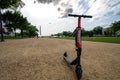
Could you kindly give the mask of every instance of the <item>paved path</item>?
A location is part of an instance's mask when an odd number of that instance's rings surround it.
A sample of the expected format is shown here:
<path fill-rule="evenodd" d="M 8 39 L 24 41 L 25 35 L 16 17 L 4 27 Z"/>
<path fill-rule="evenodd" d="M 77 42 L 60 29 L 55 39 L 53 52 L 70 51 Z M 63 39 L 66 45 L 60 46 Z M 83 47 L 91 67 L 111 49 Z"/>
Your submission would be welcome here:
<path fill-rule="evenodd" d="M 69 67 L 68 66 L 63 59 L 63 54 L 66 50 L 71 59 L 73 59 L 76 57 L 76 53 L 74 49 L 75 49 L 73 40 L 51 39 L 47 39 L 41 38 L 43 39 L 38 38 L 40 39 L 29 39 L 13 40 L 9 40 L 0 44 L 0 80 L 77 80 L 76 77 L 76 76 L 72 69 Z M 103 43 L 91 42 L 82 42 L 83 44 L 82 57 L 81 64 L 82 62 L 83 71 L 83 75 L 82 80 L 120 80 L 120 44 Z"/>

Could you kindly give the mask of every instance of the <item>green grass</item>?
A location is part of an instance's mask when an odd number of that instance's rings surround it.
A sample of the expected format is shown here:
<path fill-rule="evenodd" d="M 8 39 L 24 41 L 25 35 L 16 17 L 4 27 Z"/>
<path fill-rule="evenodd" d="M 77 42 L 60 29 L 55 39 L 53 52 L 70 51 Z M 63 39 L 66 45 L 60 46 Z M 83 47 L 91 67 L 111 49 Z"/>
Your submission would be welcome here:
<path fill-rule="evenodd" d="M 82 40 L 85 41 L 90 41 L 101 42 L 114 43 L 119 43 L 120 45 L 120 37 L 83 37 Z"/>
<path fill-rule="evenodd" d="M 4 36 L 4 39 L 24 39 L 19 36 L 16 37 L 16 38 L 13 36 Z M 1 35 L 0 38 L 1 40 Z"/>
<path fill-rule="evenodd" d="M 82 41 L 88 41 L 101 42 L 112 43 L 116 43 L 120 44 L 120 37 L 82 37 Z M 74 40 L 74 37 L 63 37 L 61 38 L 59 39 L 67 39 Z"/>
<path fill-rule="evenodd" d="M 112 43 L 116 43 L 120 44 L 120 37 L 82 37 L 82 41 L 88 41 L 101 42 Z M 5 39 L 24 39 L 19 36 L 16 37 L 16 38 L 13 36 L 14 37 L 10 36 L 4 36 L 4 40 Z M 74 37 L 62 37 L 59 39 L 67 39 L 74 40 Z M 1 35 L 0 37 L 1 39 Z"/>

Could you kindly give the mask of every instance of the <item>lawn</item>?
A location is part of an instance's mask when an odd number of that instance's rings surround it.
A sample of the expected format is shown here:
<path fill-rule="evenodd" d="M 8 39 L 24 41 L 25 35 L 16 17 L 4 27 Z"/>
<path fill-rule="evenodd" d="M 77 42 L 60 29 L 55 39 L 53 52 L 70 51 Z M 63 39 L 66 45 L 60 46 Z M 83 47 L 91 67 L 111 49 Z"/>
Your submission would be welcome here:
<path fill-rule="evenodd" d="M 4 36 L 4 39 L 21 39 L 26 38 L 28 37 L 23 37 L 23 38 L 20 36 L 15 36 L 17 37 L 11 36 Z M 1 40 L 1 35 L 0 38 Z"/>
<path fill-rule="evenodd" d="M 89 41 L 102 42 L 112 43 L 116 43 L 120 44 L 120 37 L 82 37 L 82 40 L 85 41 Z M 69 39 L 74 40 L 74 37 L 63 37 L 65 38 L 62 37 L 61 39 Z"/>

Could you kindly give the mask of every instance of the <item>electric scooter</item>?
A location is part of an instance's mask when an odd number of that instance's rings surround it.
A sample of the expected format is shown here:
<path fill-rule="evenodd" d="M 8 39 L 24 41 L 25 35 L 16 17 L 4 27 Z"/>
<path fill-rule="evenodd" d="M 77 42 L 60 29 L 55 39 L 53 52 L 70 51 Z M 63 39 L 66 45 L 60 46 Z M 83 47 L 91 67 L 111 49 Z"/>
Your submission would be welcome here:
<path fill-rule="evenodd" d="M 72 61 L 71 60 L 67 54 L 67 52 L 64 53 L 64 60 L 70 65 L 74 65 L 75 66 L 75 70 L 77 77 L 78 80 L 80 80 L 82 78 L 82 74 L 83 72 L 82 67 L 80 61 L 81 63 L 81 56 L 82 48 L 81 44 L 82 46 L 81 41 L 81 20 L 82 16 L 84 18 L 92 18 L 92 16 L 86 15 L 80 15 L 72 14 L 68 14 L 68 16 L 74 17 L 78 17 L 78 27 L 74 30 L 73 35 L 75 38 L 75 44 L 77 53 L 77 57 Z"/>

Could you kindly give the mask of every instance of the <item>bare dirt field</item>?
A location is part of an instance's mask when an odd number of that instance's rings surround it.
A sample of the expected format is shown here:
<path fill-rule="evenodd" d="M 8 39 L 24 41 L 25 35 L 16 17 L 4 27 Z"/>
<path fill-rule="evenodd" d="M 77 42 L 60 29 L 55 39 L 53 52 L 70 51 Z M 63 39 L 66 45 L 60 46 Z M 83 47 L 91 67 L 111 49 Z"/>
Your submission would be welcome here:
<path fill-rule="evenodd" d="M 51 39 L 44 38 L 42 38 L 37 39 L 30 39 L 12 40 L 8 40 L 5 42 L 0 42 L 0 80 L 77 80 L 76 75 L 73 70 L 69 67 L 63 59 L 63 54 L 66 50 L 68 53 L 68 54 L 72 60 L 76 57 L 76 53 L 75 49 L 74 42 L 73 40 Z M 81 62 L 83 70 L 83 75 L 82 80 L 120 80 L 120 44 L 105 43 L 91 42 L 83 41 L 82 44 L 83 42 L 82 48 L 83 46 L 82 54 L 81 58 L 82 56 Z"/>

